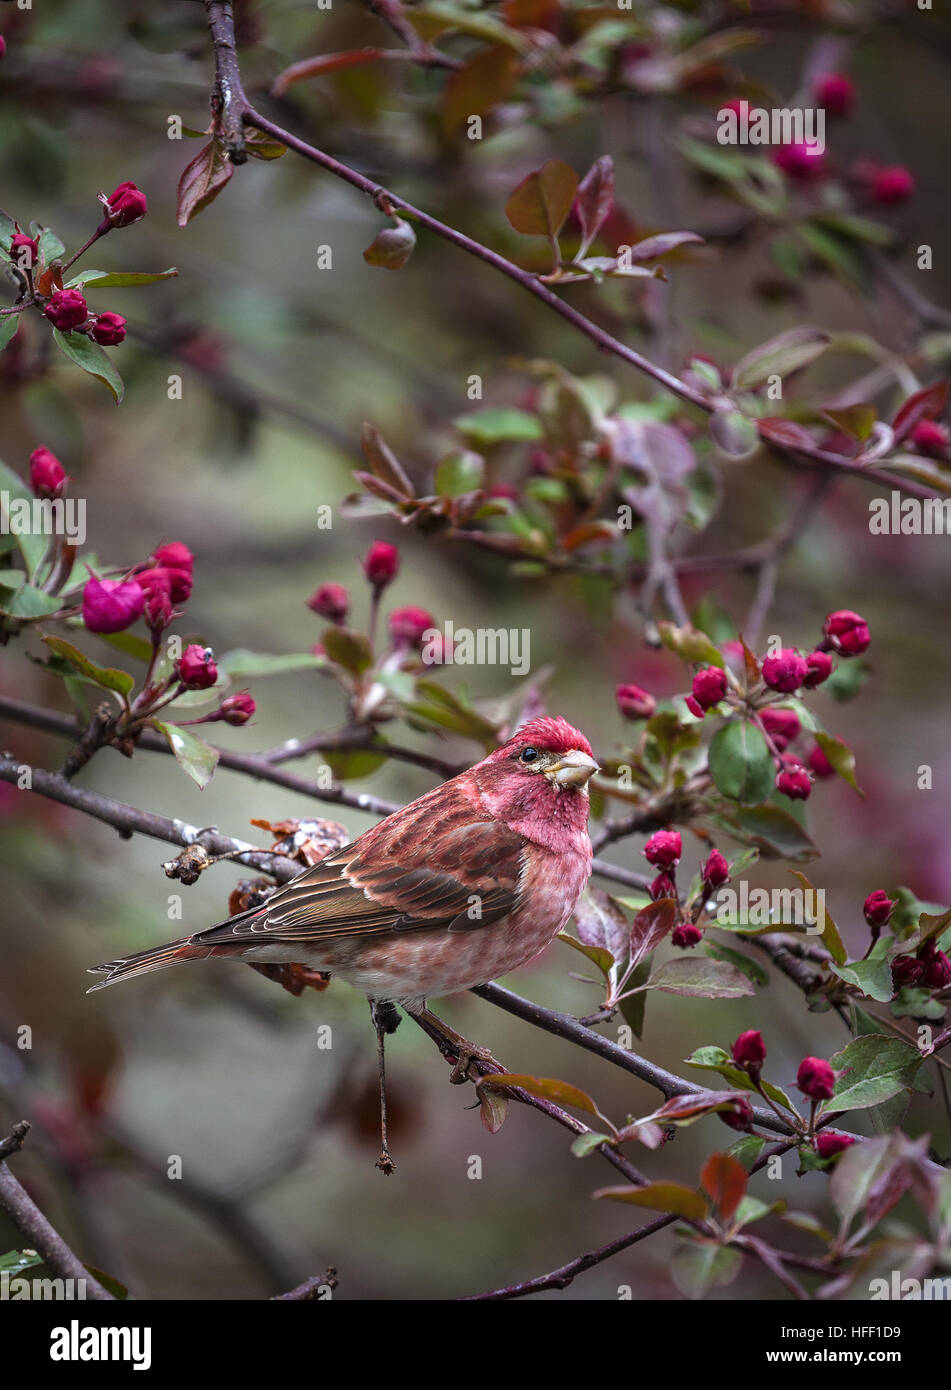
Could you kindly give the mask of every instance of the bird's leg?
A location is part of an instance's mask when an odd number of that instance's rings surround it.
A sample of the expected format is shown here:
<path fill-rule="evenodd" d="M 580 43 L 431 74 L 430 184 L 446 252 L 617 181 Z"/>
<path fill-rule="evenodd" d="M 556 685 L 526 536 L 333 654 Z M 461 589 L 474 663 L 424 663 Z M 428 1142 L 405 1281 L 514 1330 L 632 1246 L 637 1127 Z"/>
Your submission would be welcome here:
<path fill-rule="evenodd" d="M 406 1010 L 430 1036 L 438 1035 L 435 1039 L 441 1050 L 453 1052 L 455 1059 L 450 1077 L 451 1084 L 461 1084 L 468 1080 L 478 1080 L 478 1075 L 470 1078 L 469 1071 L 473 1062 L 480 1063 L 483 1069 L 479 1074 L 489 1071 L 503 1072 L 505 1068 L 494 1057 L 489 1049 L 473 1044 L 427 1008 L 423 1006 Z M 441 1047 L 444 1041 L 446 1048 Z"/>
<path fill-rule="evenodd" d="M 316 971 L 301 964 L 289 963 L 271 964 L 273 963 L 247 962 L 251 968 L 280 984 L 294 996 L 300 996 L 305 988 L 309 986 L 318 991 L 324 991 L 328 986 L 331 976 L 326 972 Z"/>
<path fill-rule="evenodd" d="M 378 1065 L 380 1092 L 381 1130 L 382 1147 L 380 1155 L 375 1165 L 387 1176 L 392 1174 L 396 1166 L 391 1157 L 388 1148 L 385 1073 L 385 1035 L 394 1033 L 400 1022 L 400 1015 L 393 1002 L 370 999 L 369 1004 L 377 1036 Z"/>

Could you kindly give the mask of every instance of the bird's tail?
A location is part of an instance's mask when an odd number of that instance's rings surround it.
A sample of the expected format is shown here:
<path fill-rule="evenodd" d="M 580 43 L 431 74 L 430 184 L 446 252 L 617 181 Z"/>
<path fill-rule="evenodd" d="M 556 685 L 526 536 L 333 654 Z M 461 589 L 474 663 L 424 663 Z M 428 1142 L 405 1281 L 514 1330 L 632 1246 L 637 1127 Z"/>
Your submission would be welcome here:
<path fill-rule="evenodd" d="M 196 944 L 192 937 L 184 937 L 157 947 L 151 948 L 124 958 L 120 958 L 89 968 L 88 973 L 101 974 L 107 976 L 89 988 L 88 993 L 95 992 L 121 980 L 167 967 L 186 960 L 204 958 L 216 951 L 214 946 Z"/>

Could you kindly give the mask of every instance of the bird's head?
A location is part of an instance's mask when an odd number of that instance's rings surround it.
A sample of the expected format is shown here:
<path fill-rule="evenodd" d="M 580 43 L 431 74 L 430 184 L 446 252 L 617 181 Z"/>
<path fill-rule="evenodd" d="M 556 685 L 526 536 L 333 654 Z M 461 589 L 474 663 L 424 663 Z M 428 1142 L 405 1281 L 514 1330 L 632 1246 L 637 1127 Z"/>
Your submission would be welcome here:
<path fill-rule="evenodd" d="M 561 717 L 540 717 L 528 722 L 485 760 L 484 766 L 491 771 L 494 781 L 503 783 L 515 794 L 537 795 L 542 788 L 586 794 L 589 778 L 600 769 L 592 755 L 590 744 L 583 734 Z"/>

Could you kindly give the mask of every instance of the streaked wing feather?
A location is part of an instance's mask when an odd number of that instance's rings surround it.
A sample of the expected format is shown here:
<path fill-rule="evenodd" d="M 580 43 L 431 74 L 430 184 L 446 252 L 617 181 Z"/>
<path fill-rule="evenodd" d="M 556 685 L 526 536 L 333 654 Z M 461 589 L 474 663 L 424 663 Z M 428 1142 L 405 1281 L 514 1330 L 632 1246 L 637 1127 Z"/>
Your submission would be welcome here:
<path fill-rule="evenodd" d="M 307 870 L 275 893 L 259 913 L 241 915 L 197 934 L 192 940 L 204 944 L 277 938 L 308 944 L 328 939 L 425 929 L 467 932 L 501 919 L 518 907 L 524 840 L 505 826 L 487 818 L 470 796 L 447 783 L 435 790 L 444 794 L 437 802 L 434 793 L 384 821 Z M 469 917 L 474 894 L 478 900 L 479 916 Z"/>

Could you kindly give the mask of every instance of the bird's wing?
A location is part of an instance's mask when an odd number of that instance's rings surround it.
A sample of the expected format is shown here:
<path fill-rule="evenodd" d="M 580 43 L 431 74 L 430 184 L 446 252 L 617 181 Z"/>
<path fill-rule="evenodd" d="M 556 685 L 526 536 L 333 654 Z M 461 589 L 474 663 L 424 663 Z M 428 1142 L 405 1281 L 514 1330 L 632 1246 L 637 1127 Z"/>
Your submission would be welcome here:
<path fill-rule="evenodd" d="M 449 791 L 453 783 L 445 783 L 438 799 L 432 794 L 403 809 L 305 871 L 270 897 L 264 907 L 200 932 L 191 940 L 202 944 L 277 939 L 305 944 L 331 939 L 428 928 L 455 931 L 478 929 L 511 913 L 518 905 L 525 844 L 523 838 L 496 820 L 485 819 L 485 812 L 464 789 Z"/>

